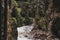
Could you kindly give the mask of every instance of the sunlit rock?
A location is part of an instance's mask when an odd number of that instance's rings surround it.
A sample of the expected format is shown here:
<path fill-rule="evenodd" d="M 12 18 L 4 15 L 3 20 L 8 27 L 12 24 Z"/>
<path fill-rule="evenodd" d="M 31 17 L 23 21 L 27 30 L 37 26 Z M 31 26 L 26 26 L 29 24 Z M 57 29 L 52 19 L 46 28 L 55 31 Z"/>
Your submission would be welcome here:
<path fill-rule="evenodd" d="M 28 37 L 33 37 L 33 36 L 29 34 L 34 27 L 35 26 L 21 26 L 23 27 L 19 27 L 17 28 L 18 34 L 17 40 L 34 40 L 31 38 Z"/>

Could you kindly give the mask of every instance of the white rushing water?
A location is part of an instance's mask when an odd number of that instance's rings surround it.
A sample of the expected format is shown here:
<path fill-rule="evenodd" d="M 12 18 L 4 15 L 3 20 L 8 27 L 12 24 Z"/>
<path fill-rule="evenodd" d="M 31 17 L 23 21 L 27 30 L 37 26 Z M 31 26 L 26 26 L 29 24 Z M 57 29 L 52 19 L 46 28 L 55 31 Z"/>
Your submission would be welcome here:
<path fill-rule="evenodd" d="M 19 27 L 17 28 L 18 34 L 17 40 L 33 40 L 33 35 L 31 35 L 29 34 L 34 27 L 35 26 L 21 26 L 23 27 Z"/>

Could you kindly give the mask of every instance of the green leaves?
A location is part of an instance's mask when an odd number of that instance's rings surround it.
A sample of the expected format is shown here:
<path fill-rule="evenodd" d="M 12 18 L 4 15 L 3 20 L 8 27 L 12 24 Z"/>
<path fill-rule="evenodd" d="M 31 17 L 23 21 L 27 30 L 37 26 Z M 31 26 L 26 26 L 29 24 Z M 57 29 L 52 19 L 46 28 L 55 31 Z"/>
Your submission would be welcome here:
<path fill-rule="evenodd" d="M 46 17 L 41 17 L 39 22 L 43 29 L 47 28 L 46 27 Z"/>
<path fill-rule="evenodd" d="M 17 24 L 17 19 L 13 17 L 14 18 L 12 18 L 15 24 Z"/>
<path fill-rule="evenodd" d="M 14 1 L 14 4 L 15 4 L 15 8 L 17 12 L 16 14 L 18 15 L 15 18 L 13 18 L 16 24 L 16 21 L 17 21 L 17 25 L 19 26 L 19 25 L 23 25 L 23 24 L 26 25 L 26 24 L 32 24 L 34 21 L 33 20 L 35 18 L 37 24 L 37 26 L 40 25 L 42 28 L 46 28 L 46 20 L 48 20 L 46 19 L 46 16 L 40 17 L 41 15 L 38 14 L 36 15 L 35 13 L 36 13 L 36 9 L 34 9 L 34 6 L 36 6 L 37 5 L 31 4 L 30 0 L 27 1 L 23 1 L 23 3 L 22 2 L 20 3 L 19 2 L 18 3 L 16 1 Z M 21 8 L 17 6 L 21 6 Z M 39 9 L 40 11 L 41 9 Z M 22 15 L 24 15 L 22 16 Z M 23 16 L 25 16 L 23 17 Z M 35 16 L 33 17 L 33 16 Z M 43 10 L 44 11 L 44 10 Z M 32 16 L 32 17 L 31 17 Z"/>
<path fill-rule="evenodd" d="M 20 14 L 22 11 L 22 9 L 17 7 L 16 6 L 16 10 L 19 17 L 20 15 Z"/>
<path fill-rule="evenodd" d="M 16 7 L 19 6 L 17 2 L 14 0 L 14 4 Z"/>

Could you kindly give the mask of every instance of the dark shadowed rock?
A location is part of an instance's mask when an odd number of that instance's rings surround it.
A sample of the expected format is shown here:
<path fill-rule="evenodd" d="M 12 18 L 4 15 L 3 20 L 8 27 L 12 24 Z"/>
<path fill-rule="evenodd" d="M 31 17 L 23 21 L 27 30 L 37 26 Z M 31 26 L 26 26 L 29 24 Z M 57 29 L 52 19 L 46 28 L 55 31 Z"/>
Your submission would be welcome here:
<path fill-rule="evenodd" d="M 60 38 L 60 18 L 58 16 L 53 22 L 51 27 L 52 35 L 53 33 L 56 37 Z"/>

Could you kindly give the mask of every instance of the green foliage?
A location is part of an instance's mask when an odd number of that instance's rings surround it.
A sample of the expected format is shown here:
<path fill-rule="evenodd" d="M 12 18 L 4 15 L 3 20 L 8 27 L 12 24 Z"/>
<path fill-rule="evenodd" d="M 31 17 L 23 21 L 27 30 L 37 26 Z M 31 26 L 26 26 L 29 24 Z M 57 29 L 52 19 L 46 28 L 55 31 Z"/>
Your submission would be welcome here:
<path fill-rule="evenodd" d="M 26 17 L 24 21 L 25 25 L 29 25 L 33 23 L 33 19 L 28 17 L 27 19 Z"/>
<path fill-rule="evenodd" d="M 17 19 L 13 17 L 12 20 L 13 20 L 16 25 L 17 23 Z"/>
<path fill-rule="evenodd" d="M 29 5 L 30 4 L 30 0 L 26 0 L 28 1 L 23 3 Z"/>
<path fill-rule="evenodd" d="M 22 24 L 22 18 L 20 12 L 21 14 L 22 10 L 20 7 L 17 6 L 19 6 L 17 2 L 14 0 L 15 9 L 14 7 L 14 9 L 16 13 L 16 17 L 12 17 L 14 22 L 14 24 L 15 22 L 17 26 L 21 26 Z M 13 13 L 14 13 L 14 12 L 13 11 Z"/>
<path fill-rule="evenodd" d="M 43 29 L 46 29 L 46 17 L 41 17 L 39 23 Z"/>
<path fill-rule="evenodd" d="M 17 12 L 16 14 L 18 15 L 14 18 L 15 22 L 15 24 L 17 20 L 17 25 L 20 26 L 22 26 L 24 24 L 25 25 L 29 25 L 33 23 L 34 21 L 33 22 L 34 19 L 35 18 L 36 21 L 38 25 L 36 26 L 40 25 L 42 28 L 46 28 L 46 17 L 45 16 L 43 17 L 38 16 L 38 14 L 36 15 L 34 14 L 36 16 L 33 18 L 34 17 L 30 17 L 29 14 L 29 12 L 32 16 L 33 14 L 33 13 L 37 13 L 34 11 L 37 11 L 33 8 L 34 4 L 32 7 L 32 3 L 31 5 L 30 0 L 29 0 L 26 2 L 21 3 L 21 5 L 17 5 L 20 3 L 18 3 L 15 1 L 14 0 L 15 8 Z M 22 14 L 24 13 L 26 15 L 23 17 L 20 15 Z M 21 8 L 17 6 L 21 6 L 22 4 L 22 8 Z M 36 5 L 35 4 L 35 6 L 36 6 Z"/>
<path fill-rule="evenodd" d="M 19 17 L 22 10 L 21 8 L 16 7 L 16 10 Z"/>
<path fill-rule="evenodd" d="M 15 6 L 19 6 L 17 2 L 14 0 L 14 4 Z"/>

